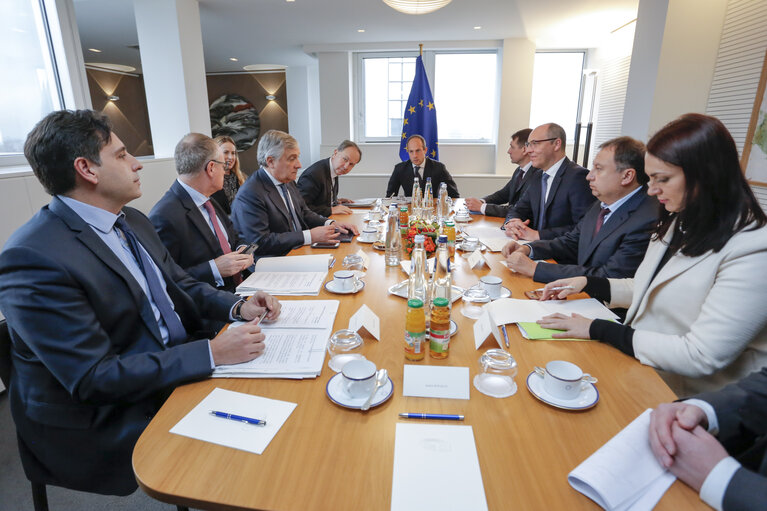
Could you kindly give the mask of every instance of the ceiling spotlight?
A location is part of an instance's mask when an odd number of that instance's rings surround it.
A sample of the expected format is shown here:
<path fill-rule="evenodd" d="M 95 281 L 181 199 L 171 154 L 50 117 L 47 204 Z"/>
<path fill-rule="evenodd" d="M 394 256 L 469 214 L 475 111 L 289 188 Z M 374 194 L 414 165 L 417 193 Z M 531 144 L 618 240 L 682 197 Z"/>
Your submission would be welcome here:
<path fill-rule="evenodd" d="M 97 53 L 101 53 L 102 51 L 102 50 L 94 48 L 89 48 L 89 51 L 92 52 Z"/>
<path fill-rule="evenodd" d="M 365 29 L 357 29 L 357 32 L 360 33 L 364 33 L 365 31 Z"/>
<path fill-rule="evenodd" d="M 238 62 L 239 59 L 235 57 L 230 57 L 229 60 L 233 62 Z"/>
<path fill-rule="evenodd" d="M 115 95 L 110 95 L 106 98 L 110 101 L 118 101 L 120 99 L 119 96 Z"/>
<path fill-rule="evenodd" d="M 265 98 L 269 101 L 274 101 L 276 98 L 276 96 L 272 94 L 268 94 L 270 95 L 266 95 Z M 286 0 L 289 1 L 294 1 L 292 0 Z"/>
<path fill-rule="evenodd" d="M 473 26 L 474 30 L 479 30 L 483 27 L 479 26 L 474 26 L 474 28 Z"/>
<path fill-rule="evenodd" d="M 417 15 L 430 13 L 439 9 L 449 4 L 451 0 L 382 0 L 388 5 L 394 9 L 403 13 Z"/>

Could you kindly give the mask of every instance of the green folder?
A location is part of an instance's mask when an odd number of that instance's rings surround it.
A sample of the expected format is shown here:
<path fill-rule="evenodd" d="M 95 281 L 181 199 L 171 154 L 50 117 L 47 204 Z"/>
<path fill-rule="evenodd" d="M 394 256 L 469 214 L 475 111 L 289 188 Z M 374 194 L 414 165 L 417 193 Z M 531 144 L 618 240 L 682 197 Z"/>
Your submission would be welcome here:
<path fill-rule="evenodd" d="M 589 339 L 565 338 L 553 338 L 553 334 L 562 332 L 563 330 L 550 329 L 545 328 L 534 322 L 518 322 L 519 326 L 524 330 L 529 340 L 544 340 L 567 341 L 586 341 Z"/>

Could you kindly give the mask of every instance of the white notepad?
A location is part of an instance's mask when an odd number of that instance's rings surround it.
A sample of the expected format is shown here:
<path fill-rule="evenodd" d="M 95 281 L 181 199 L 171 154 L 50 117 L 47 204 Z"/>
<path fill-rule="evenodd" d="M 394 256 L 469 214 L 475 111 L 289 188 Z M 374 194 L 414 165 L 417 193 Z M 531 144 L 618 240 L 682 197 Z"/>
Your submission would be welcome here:
<path fill-rule="evenodd" d="M 473 434 L 472 426 L 458 426 L 398 423 L 396 427 L 391 506 L 392 511 L 461 510 L 481 511 L 488 509 Z"/>
<path fill-rule="evenodd" d="M 216 388 L 171 429 L 172 433 L 261 455 L 297 405 L 290 402 L 280 401 L 252 395 Z M 267 424 L 263 426 L 257 426 L 218 417 L 209 414 L 212 410 L 265 420 Z"/>

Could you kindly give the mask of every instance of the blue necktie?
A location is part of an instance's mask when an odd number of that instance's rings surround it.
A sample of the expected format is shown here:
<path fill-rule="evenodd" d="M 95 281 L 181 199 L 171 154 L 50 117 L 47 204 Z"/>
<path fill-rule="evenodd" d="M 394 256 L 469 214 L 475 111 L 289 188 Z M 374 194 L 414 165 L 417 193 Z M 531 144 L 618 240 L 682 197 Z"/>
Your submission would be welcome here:
<path fill-rule="evenodd" d="M 539 214 L 539 218 L 536 226 L 536 230 L 540 231 L 544 227 L 545 217 L 545 210 L 547 191 L 547 182 L 550 176 L 546 172 L 542 173 L 541 190 L 540 209 Z"/>
<path fill-rule="evenodd" d="M 280 189 L 289 211 L 289 215 L 293 226 L 293 231 L 300 231 L 300 223 L 298 219 L 294 209 L 285 183 L 281 183 L 279 186 Z"/>
<path fill-rule="evenodd" d="M 168 330 L 168 344 L 173 345 L 181 343 L 186 340 L 187 334 L 185 329 L 173 308 L 171 301 L 162 288 L 160 281 L 147 254 L 141 249 L 135 234 L 121 215 L 115 223 L 115 227 L 121 231 L 147 282 L 152 300 L 157 307 Z"/>

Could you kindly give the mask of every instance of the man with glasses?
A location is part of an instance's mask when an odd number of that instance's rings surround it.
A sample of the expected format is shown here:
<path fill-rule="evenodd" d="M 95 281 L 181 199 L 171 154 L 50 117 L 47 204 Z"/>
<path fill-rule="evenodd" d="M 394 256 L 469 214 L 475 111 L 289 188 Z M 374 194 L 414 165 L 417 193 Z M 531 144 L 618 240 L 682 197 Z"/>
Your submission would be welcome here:
<path fill-rule="evenodd" d="M 253 257 L 242 253 L 245 247 L 224 209 L 210 196 L 223 188 L 225 169 L 224 156 L 221 148 L 211 138 L 199 133 L 189 133 L 176 145 L 174 157 L 178 178 L 152 209 L 149 216 L 163 243 L 177 264 L 198 280 L 232 292 L 243 279 L 242 272 L 253 264 Z"/>
<path fill-rule="evenodd" d="M 531 183 L 517 204 L 509 208 L 504 226 L 506 235 L 516 240 L 525 240 L 552 239 L 573 229 L 595 200 L 586 178 L 588 170 L 569 160 L 565 154 L 566 135 L 562 127 L 552 122 L 536 127 L 529 137 L 526 145 L 533 166 L 541 170 L 532 179 Z"/>
<path fill-rule="evenodd" d="M 355 142 L 344 140 L 334 151 L 331 157 L 317 161 L 301 173 L 297 185 L 308 207 L 313 211 L 321 215 L 328 217 L 334 214 L 352 214 L 351 209 L 343 204 L 352 202 L 348 199 L 338 198 L 339 184 L 338 177 L 348 174 L 361 159 L 361 151 Z"/>
<path fill-rule="evenodd" d="M 508 151 L 512 163 L 517 164 L 517 168 L 508 182 L 503 188 L 481 199 L 471 197 L 466 199 L 466 205 L 471 211 L 478 212 L 484 215 L 505 218 L 509 207 L 515 205 L 523 194 L 535 172 L 531 172 L 533 168 L 527 150 L 526 144 L 532 130 L 527 128 L 518 131 L 512 135 Z"/>

